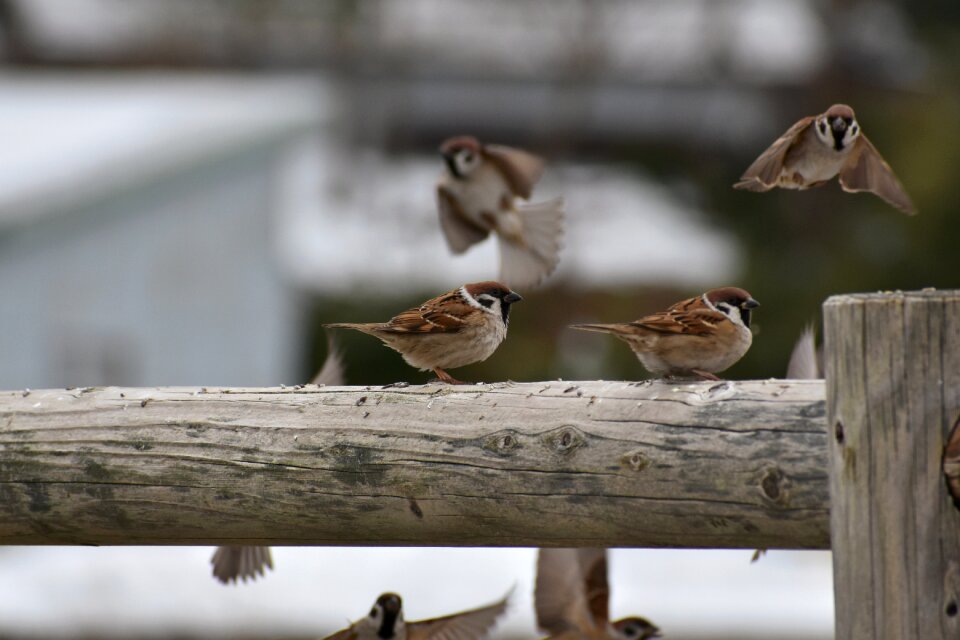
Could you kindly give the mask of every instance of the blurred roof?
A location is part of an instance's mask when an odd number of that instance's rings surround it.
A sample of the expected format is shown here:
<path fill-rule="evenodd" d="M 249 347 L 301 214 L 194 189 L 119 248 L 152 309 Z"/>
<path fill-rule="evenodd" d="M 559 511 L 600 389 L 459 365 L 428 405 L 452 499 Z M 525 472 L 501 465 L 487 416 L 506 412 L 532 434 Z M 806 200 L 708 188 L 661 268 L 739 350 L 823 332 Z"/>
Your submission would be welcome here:
<path fill-rule="evenodd" d="M 0 138 L 11 153 L 0 154 L 0 227 L 28 220 L 42 214 L 68 210 L 81 202 L 158 177 L 167 172 L 188 170 L 200 162 L 298 133 L 317 123 L 329 108 L 329 95 L 318 82 L 299 77 L 267 77 L 236 74 L 106 73 L 5 73 L 0 76 Z"/>

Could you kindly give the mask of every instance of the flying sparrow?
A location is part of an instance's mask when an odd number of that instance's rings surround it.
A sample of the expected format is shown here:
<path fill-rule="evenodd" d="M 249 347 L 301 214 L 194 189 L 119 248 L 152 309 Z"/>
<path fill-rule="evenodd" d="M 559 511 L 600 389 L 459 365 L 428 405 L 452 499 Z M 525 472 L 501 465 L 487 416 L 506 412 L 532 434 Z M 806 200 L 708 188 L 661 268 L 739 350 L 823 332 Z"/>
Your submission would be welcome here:
<path fill-rule="evenodd" d="M 870 191 L 901 211 L 912 215 L 917 212 L 909 197 L 889 166 L 862 132 L 851 107 L 837 103 L 821 115 L 805 117 L 793 125 L 751 164 L 734 188 L 765 192 L 777 187 L 792 189 L 804 189 L 820 186 L 838 175 L 841 186 L 847 192 Z"/>
<path fill-rule="evenodd" d="M 624 618 L 613 622 L 609 620 L 609 587 L 607 579 L 607 554 L 605 549 L 539 549 L 534 600 L 538 626 L 550 635 L 550 640 L 643 640 L 660 637 L 659 629 L 645 618 L 635 617 Z"/>
<path fill-rule="evenodd" d="M 815 334 L 812 325 L 807 325 L 801 333 L 793 349 L 788 363 L 786 377 L 788 379 L 823 379 L 822 350 L 817 349 L 815 343 Z"/>
<path fill-rule="evenodd" d="M 220 582 L 227 584 L 241 580 L 254 580 L 259 576 L 265 575 L 266 569 L 273 569 L 273 564 L 270 546 L 223 545 L 216 549 L 211 560 L 213 567 L 212 573 Z M 311 382 L 316 385 L 341 386 L 345 383 L 343 358 L 332 337 L 328 337 L 328 349 L 326 358 L 321 369 Z"/>
<path fill-rule="evenodd" d="M 405 622 L 402 610 L 402 601 L 399 595 L 392 593 L 384 593 L 377 599 L 368 616 L 329 636 L 324 640 L 479 640 L 486 635 L 506 609 L 509 596 L 492 605 L 438 618 L 413 622 Z"/>
<path fill-rule="evenodd" d="M 432 370 L 441 381 L 451 384 L 463 384 L 446 373 L 445 369 L 460 367 L 487 359 L 496 349 L 506 336 L 511 305 L 523 298 L 499 282 L 487 281 L 462 286 L 399 314 L 386 323 L 344 323 L 326 324 L 326 328 L 341 328 L 354 329 L 377 337 L 389 347 L 399 352 L 407 363 L 421 370 Z"/>
<path fill-rule="evenodd" d="M 751 311 L 760 305 L 747 291 L 733 286 L 709 290 L 702 295 L 676 303 L 664 311 L 643 317 L 633 322 L 616 324 L 585 324 L 571 325 L 577 329 L 609 333 L 627 342 L 645 368 L 655 375 L 671 378 L 697 377 L 710 380 L 719 380 L 715 374 L 729 368 L 745 354 L 752 342 L 750 327 Z"/>
<path fill-rule="evenodd" d="M 457 255 L 496 232 L 500 248 L 500 280 L 513 287 L 523 288 L 536 285 L 557 267 L 564 220 L 563 198 L 558 198 L 535 204 L 516 204 L 516 198 L 528 200 L 545 167 L 542 159 L 523 150 L 494 144 L 482 144 L 469 135 L 447 139 L 439 148 L 447 167 L 437 183 L 437 197 L 440 222 L 450 250 Z"/>

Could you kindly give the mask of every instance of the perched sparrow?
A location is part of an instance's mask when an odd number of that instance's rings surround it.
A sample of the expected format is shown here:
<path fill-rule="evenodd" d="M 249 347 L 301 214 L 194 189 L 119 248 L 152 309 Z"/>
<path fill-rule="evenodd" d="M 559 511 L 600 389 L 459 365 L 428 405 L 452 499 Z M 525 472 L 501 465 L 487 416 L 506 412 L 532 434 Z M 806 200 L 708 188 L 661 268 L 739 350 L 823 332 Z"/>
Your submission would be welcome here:
<path fill-rule="evenodd" d="M 368 616 L 329 636 L 324 640 L 479 640 L 486 635 L 506 609 L 509 596 L 492 605 L 434 619 L 412 622 L 404 622 L 401 597 L 393 593 L 384 593 L 377 599 Z"/>
<path fill-rule="evenodd" d="M 733 286 L 709 290 L 702 295 L 676 303 L 666 311 L 649 315 L 631 323 L 611 324 L 577 324 L 571 328 L 610 333 L 628 343 L 646 369 L 656 375 L 668 377 L 698 377 L 711 380 L 719 380 L 714 374 L 730 367 L 744 355 L 752 343 L 752 335 L 750 329 L 751 310 L 760 305 L 747 291 Z"/>
<path fill-rule="evenodd" d="M 211 560 L 214 577 L 224 584 L 248 579 L 253 580 L 264 575 L 266 569 L 273 569 L 273 565 L 270 547 L 264 546 L 224 545 L 217 548 Z M 321 369 L 312 381 L 313 384 L 335 386 L 340 386 L 345 384 L 343 359 L 332 338 L 328 336 L 328 349 L 327 356 Z"/>
<path fill-rule="evenodd" d="M 543 170 L 543 159 L 522 150 L 494 144 L 482 145 L 473 137 L 461 136 L 448 139 L 439 148 L 446 164 L 446 170 L 438 181 L 437 194 L 440 222 L 451 251 L 457 255 L 483 240 L 493 231 L 498 235 L 500 249 L 500 280 L 512 287 L 524 288 L 536 285 L 557 267 L 564 221 L 563 198 L 557 198 L 540 203 L 516 205 L 516 198 L 528 199 Z"/>
<path fill-rule="evenodd" d="M 847 192 L 870 191 L 905 213 L 914 214 L 916 209 L 895 175 L 876 149 L 862 133 L 851 106 L 836 103 L 821 115 L 805 117 L 796 123 L 770 146 L 746 171 L 734 188 L 764 192 L 776 187 L 792 189 L 805 189 L 822 185 L 839 174 L 840 186 Z"/>
<path fill-rule="evenodd" d="M 815 335 L 812 325 L 807 325 L 801 333 L 794 347 L 788 364 L 786 376 L 787 379 L 823 379 L 822 351 L 818 351 L 815 345 Z"/>
<path fill-rule="evenodd" d="M 609 621 L 609 588 L 607 578 L 607 555 L 605 549 L 539 549 L 534 600 L 538 626 L 550 635 L 551 640 L 641 640 L 660 637 L 659 629 L 646 619 L 638 617 L 624 618 L 613 622 Z"/>
<path fill-rule="evenodd" d="M 479 283 L 467 284 L 401 313 L 385 323 L 346 323 L 326 324 L 326 328 L 341 328 L 354 329 L 377 337 L 389 347 L 399 352 L 407 363 L 421 370 L 433 370 L 440 380 L 452 384 L 463 384 L 446 373 L 443 369 L 460 367 L 487 359 L 496 349 L 506 336 L 511 305 L 523 298 L 498 282 L 488 281 Z"/>

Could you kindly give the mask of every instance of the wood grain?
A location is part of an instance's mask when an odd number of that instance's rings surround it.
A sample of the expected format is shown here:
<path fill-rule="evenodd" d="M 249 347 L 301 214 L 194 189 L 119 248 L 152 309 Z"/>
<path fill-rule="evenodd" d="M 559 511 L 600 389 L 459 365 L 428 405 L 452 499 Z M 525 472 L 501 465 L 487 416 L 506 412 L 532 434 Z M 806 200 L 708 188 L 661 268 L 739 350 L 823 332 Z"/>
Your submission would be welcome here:
<path fill-rule="evenodd" d="M 823 381 L 766 381 L 681 384 L 557 381 L 467 386 L 244 388 L 117 388 L 0 392 L 0 544 L 173 544 L 575 546 L 827 548 L 829 544 L 827 440 Z"/>
<path fill-rule="evenodd" d="M 865 294 L 832 297 L 824 304 L 828 416 L 831 431 L 830 458 L 837 639 L 960 639 L 957 608 L 960 601 L 960 515 L 949 496 L 941 464 L 946 438 L 960 416 L 960 291 L 927 291 L 911 293 Z"/>

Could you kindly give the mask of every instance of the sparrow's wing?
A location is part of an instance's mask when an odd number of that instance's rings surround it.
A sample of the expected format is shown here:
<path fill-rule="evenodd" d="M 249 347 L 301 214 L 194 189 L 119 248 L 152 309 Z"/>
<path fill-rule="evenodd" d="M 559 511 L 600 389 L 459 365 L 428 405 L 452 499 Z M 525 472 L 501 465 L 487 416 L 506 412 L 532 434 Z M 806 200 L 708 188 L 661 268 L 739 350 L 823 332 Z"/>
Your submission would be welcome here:
<path fill-rule="evenodd" d="M 843 189 L 848 192 L 870 191 L 893 206 L 906 213 L 912 215 L 917 212 L 911 200 L 890 167 L 869 140 L 862 133 L 855 143 L 855 147 L 849 161 L 839 175 L 839 180 Z"/>
<path fill-rule="evenodd" d="M 482 152 L 485 158 L 492 162 L 504 176 L 513 194 L 524 199 L 528 199 L 532 196 L 533 187 L 540 178 L 544 169 L 544 161 L 540 157 L 520 149 L 494 144 L 482 146 Z"/>
<path fill-rule="evenodd" d="M 484 607 L 434 619 L 406 623 L 407 640 L 479 640 L 487 635 L 498 619 L 506 611 L 509 595 L 494 604 Z"/>
<path fill-rule="evenodd" d="M 336 632 L 323 639 L 324 640 L 357 640 L 359 635 L 353 624 L 351 626 Z"/>
<path fill-rule="evenodd" d="M 750 165 L 741 177 L 740 181 L 734 184 L 734 188 L 761 192 L 768 191 L 776 186 L 778 179 L 783 168 L 785 157 L 790 149 L 815 120 L 815 116 L 809 116 L 797 122 L 781 136 Z"/>
<path fill-rule="evenodd" d="M 584 573 L 584 563 L 578 549 L 565 549 L 543 548 L 538 551 L 537 569 L 534 600 L 538 627 L 552 636 L 575 630 L 585 634 L 596 626 L 591 610 Z"/>
<path fill-rule="evenodd" d="M 442 184 L 437 186 L 437 199 L 440 223 L 450 250 L 457 255 L 464 252 L 473 245 L 485 239 L 489 234 L 489 230 L 477 225 L 461 209 L 455 197 L 446 190 Z"/>
<path fill-rule="evenodd" d="M 345 384 L 345 367 L 342 354 L 331 335 L 327 336 L 328 350 L 326 358 L 321 369 L 311 381 L 312 384 L 330 386 L 341 386 Z"/>
<path fill-rule="evenodd" d="M 475 317 L 474 309 L 465 301 L 458 288 L 425 302 L 421 305 L 407 310 L 394 317 L 386 324 L 381 326 L 380 330 L 387 333 L 453 333 L 458 332 L 466 326 L 470 324 L 469 319 Z"/>
<path fill-rule="evenodd" d="M 807 325 L 802 332 L 795 345 L 791 354 L 787 368 L 786 379 L 823 379 L 822 369 L 818 360 L 815 344 L 815 335 L 812 325 Z"/>
<path fill-rule="evenodd" d="M 730 322 L 729 317 L 719 311 L 704 308 L 681 311 L 677 310 L 669 310 L 644 317 L 636 321 L 634 325 L 661 333 L 692 335 L 709 335 L 721 330 L 723 326 Z"/>
<path fill-rule="evenodd" d="M 225 584 L 243 579 L 244 583 L 247 579 L 254 580 L 259 576 L 263 576 L 267 568 L 273 569 L 270 547 L 258 546 L 245 546 L 225 545 L 217 548 L 211 560 L 213 567 L 213 575 L 220 581 Z"/>
<path fill-rule="evenodd" d="M 584 585 L 587 603 L 595 626 L 598 630 L 604 630 L 609 620 L 609 602 L 608 565 L 606 548 L 587 548 L 578 550 L 582 573 L 584 578 Z"/>

